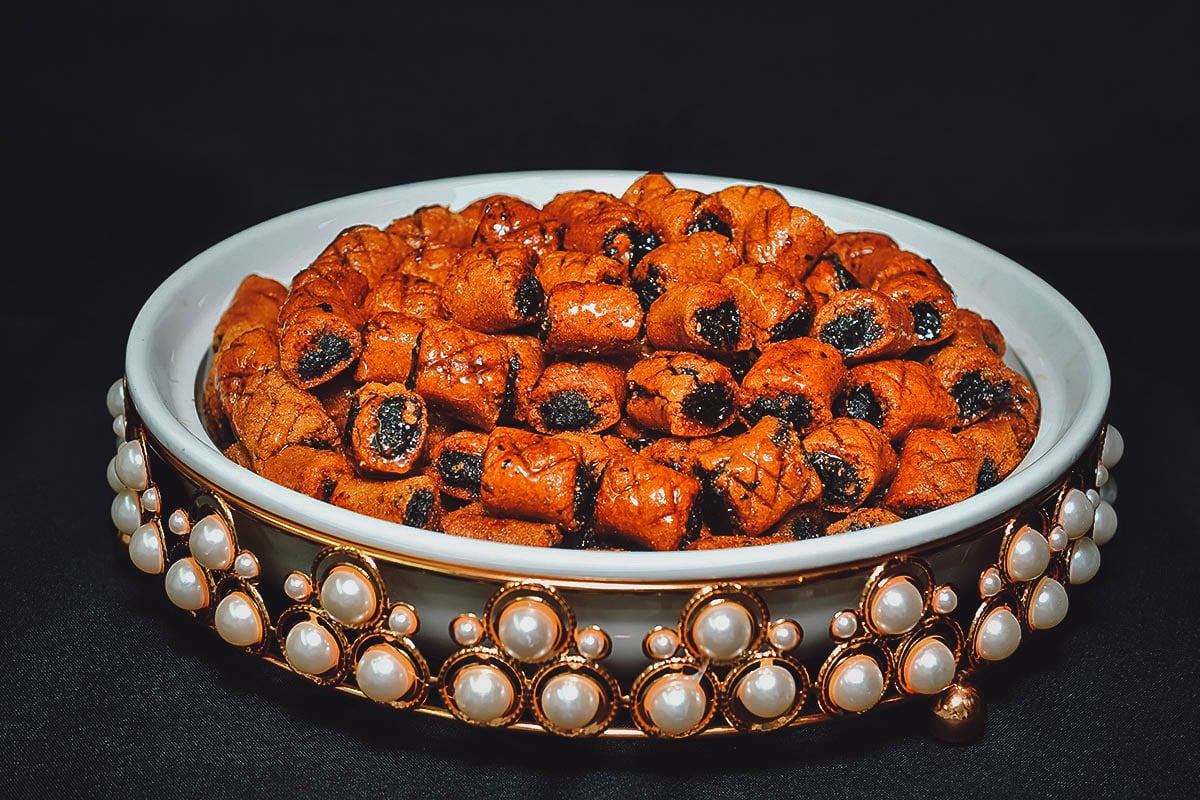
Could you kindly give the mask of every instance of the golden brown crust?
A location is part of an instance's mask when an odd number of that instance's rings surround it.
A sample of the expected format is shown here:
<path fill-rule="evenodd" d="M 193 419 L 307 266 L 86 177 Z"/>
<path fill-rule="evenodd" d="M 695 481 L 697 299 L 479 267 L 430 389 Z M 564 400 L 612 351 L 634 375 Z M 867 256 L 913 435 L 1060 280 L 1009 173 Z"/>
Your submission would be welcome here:
<path fill-rule="evenodd" d="M 817 500 L 821 493 L 821 483 L 795 431 L 780 420 L 768 416 L 749 431 L 703 453 L 698 457 L 698 467 L 705 485 L 706 499 L 715 531 L 759 536 L 776 524 L 794 507 Z"/>
<path fill-rule="evenodd" d="M 850 512 L 862 505 L 878 491 L 887 486 L 896 471 L 897 457 L 888 439 L 877 428 L 862 420 L 837 418 L 804 437 L 803 445 L 822 482 L 821 507 L 829 511 L 841 513 Z"/>
<path fill-rule="evenodd" d="M 866 529 L 901 521 L 901 517 L 886 509 L 878 507 L 867 507 L 857 509 L 839 520 L 831 523 L 826 530 L 827 535 L 834 535 L 841 533 Z"/>
<path fill-rule="evenodd" d="M 913 315 L 905 306 L 888 296 L 869 289 L 851 289 L 833 295 L 817 312 L 812 325 L 813 336 L 835 347 L 849 364 L 868 360 L 901 356 L 911 348 L 915 340 Z"/>
<path fill-rule="evenodd" d="M 802 282 L 783 270 L 770 265 L 748 264 L 731 269 L 719 281 L 732 291 L 744 326 L 753 345 L 761 350 L 769 344 L 808 335 L 816 307 L 811 295 Z"/>
<path fill-rule="evenodd" d="M 385 311 L 377 314 L 367 321 L 363 334 L 363 348 L 353 376 L 356 381 L 411 384 L 417 356 L 417 350 L 424 324 L 422 320 L 399 313 Z"/>
<path fill-rule="evenodd" d="M 637 425 L 674 436 L 691 437 L 711 435 L 729 427 L 736 419 L 738 386 L 728 368 L 721 364 L 693 353 L 660 351 L 636 363 L 627 373 L 629 388 L 626 412 Z"/>
<path fill-rule="evenodd" d="M 556 286 L 548 297 L 543 329 L 546 351 L 553 354 L 594 356 L 627 353 L 640 348 L 644 314 L 636 294 L 629 287 L 597 283 L 564 282 Z"/>
<path fill-rule="evenodd" d="M 552 547 L 561 543 L 563 538 L 562 532 L 552 524 L 541 522 L 489 516 L 480 503 L 473 503 L 444 515 L 442 519 L 442 530 L 449 535 L 488 541 L 539 547 Z"/>
<path fill-rule="evenodd" d="M 751 426 L 767 416 L 784 420 L 803 434 L 829 422 L 833 417 L 832 405 L 844 383 L 847 370 L 838 350 L 829 345 L 807 336 L 767 346 L 741 382 L 739 401 L 742 416 Z"/>
<path fill-rule="evenodd" d="M 426 476 L 421 475 L 397 480 L 381 480 L 353 477 L 339 482 L 329 501 L 335 505 L 360 513 L 415 527 L 436 530 L 440 528 L 442 510 L 433 482 Z"/>
<path fill-rule="evenodd" d="M 240 324 L 277 329 L 279 310 L 289 290 L 277 281 L 257 275 L 251 274 L 240 283 L 233 297 L 218 321 L 214 331 L 213 346 L 214 350 L 218 348 L 225 334 L 235 325 Z"/>
<path fill-rule="evenodd" d="M 364 384 L 354 391 L 345 436 L 347 453 L 356 468 L 363 471 L 404 475 L 412 471 L 422 457 L 426 442 L 428 423 L 426 408 L 421 396 L 409 390 L 401 383 L 372 383 Z"/>
<path fill-rule="evenodd" d="M 885 495 L 883 507 L 901 517 L 911 517 L 967 499 L 976 493 L 978 477 L 984 464 L 984 456 L 973 443 L 959 438 L 949 431 L 919 429 L 912 432 L 905 440 L 900 453 L 896 474 Z"/>
<path fill-rule="evenodd" d="M 836 414 L 864 420 L 879 428 L 888 439 L 899 441 L 917 428 L 945 429 L 955 425 L 956 407 L 953 400 L 932 370 L 919 362 L 897 359 L 887 359 L 856 365 L 848 371 L 843 389 L 836 402 Z"/>
<path fill-rule="evenodd" d="M 675 186 L 663 173 L 645 173 L 620 195 L 590 190 L 562 192 L 541 207 L 509 194 L 482 197 L 459 210 L 429 205 L 382 228 L 360 224 L 343 229 L 286 287 L 257 275 L 242 282 L 214 331 L 214 354 L 203 388 L 204 424 L 229 457 L 288 487 L 387 520 L 437 529 L 445 502 L 466 506 L 446 517 L 453 535 L 539 546 L 705 549 L 791 541 L 877 524 L 929 510 L 992 485 L 1016 468 L 1038 434 L 1040 407 L 1032 385 L 1003 362 L 1005 343 L 994 323 L 956 306 L 953 292 L 931 262 L 877 231 L 833 232 L 819 217 L 764 185 L 738 185 L 710 194 Z"/>
<path fill-rule="evenodd" d="M 569 431 L 596 433 L 612 427 L 620 418 L 626 401 L 626 386 L 625 371 L 605 362 L 574 362 L 562 361 L 547 366 L 528 394 L 528 423 L 534 430 L 547 434 Z"/>
<path fill-rule="evenodd" d="M 442 295 L 442 303 L 450 319 L 472 330 L 490 333 L 511 331 L 536 321 L 544 303 L 544 292 L 533 271 L 537 256 L 532 249 L 521 244 L 504 242 L 477 246 L 465 251 L 450 271 Z"/>
<path fill-rule="evenodd" d="M 702 488 L 699 482 L 639 455 L 633 453 L 611 457 L 597 488 L 595 510 L 595 529 L 598 534 L 619 536 L 652 550 L 676 550 L 699 521 L 694 511 Z"/>
<path fill-rule="evenodd" d="M 299 445 L 292 445 L 263 460 L 258 466 L 258 473 L 264 477 L 288 488 L 321 500 L 328 501 L 339 484 L 353 477 L 353 468 L 344 455 L 334 450 L 325 450 Z"/>
<path fill-rule="evenodd" d="M 339 443 L 339 432 L 329 418 L 321 404 L 314 396 L 291 383 L 279 369 L 270 368 L 255 373 L 246 381 L 239 400 L 232 410 L 230 421 L 233 432 L 256 462 L 264 460 L 290 445 L 300 444 L 323 449 L 332 449 Z"/>
<path fill-rule="evenodd" d="M 403 273 L 390 274 L 373 286 L 362 303 L 362 315 L 368 319 L 384 312 L 399 313 L 410 317 L 422 319 L 435 318 L 445 318 L 446 314 L 441 302 L 441 287 L 434 283 Z"/>
<path fill-rule="evenodd" d="M 493 515 L 553 523 L 565 530 L 577 530 L 588 521 L 580 499 L 587 490 L 588 475 L 575 448 L 565 441 L 514 428 L 497 428 L 491 433 L 483 456 L 480 495 L 484 510 Z"/>
<path fill-rule="evenodd" d="M 495 427 L 505 403 L 510 371 L 511 349 L 501 338 L 469 330 L 452 322 L 430 320 L 426 324 L 420 340 L 415 377 L 415 389 L 427 402 L 471 426 L 485 430 Z"/>
<path fill-rule="evenodd" d="M 650 305 L 645 317 L 645 335 L 647 343 L 656 348 L 667 350 L 684 350 L 701 353 L 729 353 L 750 348 L 750 338 L 743 330 L 741 315 L 733 293 L 727 286 L 713 282 L 678 283 L 663 293 Z"/>

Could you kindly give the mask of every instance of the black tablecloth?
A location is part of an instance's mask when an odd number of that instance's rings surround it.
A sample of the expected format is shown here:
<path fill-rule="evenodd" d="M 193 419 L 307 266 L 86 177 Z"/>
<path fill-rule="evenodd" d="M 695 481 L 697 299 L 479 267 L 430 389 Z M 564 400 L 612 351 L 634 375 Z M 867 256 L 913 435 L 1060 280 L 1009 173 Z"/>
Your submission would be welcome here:
<path fill-rule="evenodd" d="M 0 595 L 0 676 L 6 697 L 0 717 L 1 788 L 7 796 L 515 795 L 772 797 L 798 795 L 1180 795 L 1197 777 L 1198 650 L 1195 354 L 1200 226 L 1196 225 L 1197 25 L 1189 3 L 1127 12 L 1099 3 L 1076 16 L 1010 7 L 825 11 L 732 5 L 667 9 L 556 6 L 540 10 L 406 7 L 217 9 L 209 4 L 50 5 L 8 13 L 5 145 L 7 198 L 3 325 L 7 438 Z M 979 680 L 991 708 L 987 735 L 973 746 L 949 747 L 926 737 L 917 705 L 764 737 L 676 742 L 573 741 L 476 730 L 339 696 L 235 652 L 166 603 L 159 582 L 135 572 L 113 542 L 103 470 L 113 448 L 103 392 L 121 372 L 124 340 L 138 308 L 158 283 L 195 253 L 249 225 L 298 207 L 356 191 L 434 177 L 503 170 L 580 167 L 697 172 L 814 188 L 894 208 L 967 234 L 1014 258 L 1055 286 L 1088 317 L 1108 350 L 1114 379 L 1110 414 L 1129 444 L 1118 474 L 1120 528 L 1093 583 L 1072 593 L 1068 619 Z"/>

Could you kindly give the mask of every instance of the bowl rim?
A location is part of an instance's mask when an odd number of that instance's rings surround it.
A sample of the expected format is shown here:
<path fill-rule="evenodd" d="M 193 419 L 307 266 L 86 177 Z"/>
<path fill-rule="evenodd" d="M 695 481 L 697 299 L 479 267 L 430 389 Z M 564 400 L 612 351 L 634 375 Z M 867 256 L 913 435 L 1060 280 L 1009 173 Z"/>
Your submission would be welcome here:
<path fill-rule="evenodd" d="M 497 543 L 438 534 L 359 514 L 284 488 L 225 458 L 211 442 L 202 440 L 176 418 L 152 376 L 151 347 L 158 325 L 171 313 L 178 294 L 202 272 L 253 240 L 307 220 L 328 217 L 336 210 L 377 201 L 399 192 L 419 192 L 448 197 L 465 185 L 493 186 L 541 179 L 564 184 L 565 188 L 588 188 L 605 179 L 630 183 L 645 172 L 622 170 L 544 170 L 471 174 L 385 187 L 312 204 L 268 219 L 214 244 L 179 267 L 150 294 L 133 323 L 126 348 L 125 373 L 130 399 L 147 430 L 171 455 L 197 475 L 248 503 L 305 528 L 413 564 L 459 565 L 467 572 L 480 569 L 542 579 L 630 582 L 673 580 L 720 580 L 817 571 L 926 547 L 998 517 L 1059 479 L 1094 441 L 1106 415 L 1111 376 L 1104 348 L 1088 321 L 1065 297 L 1033 272 L 982 243 L 917 217 L 843 196 L 755 180 L 670 171 L 666 175 L 679 186 L 716 181 L 729 185 L 764 185 L 793 196 L 842 205 L 869 215 L 884 216 L 973 251 L 1027 291 L 1037 293 L 1079 341 L 1089 380 L 1083 399 L 1052 446 L 992 488 L 973 497 L 923 515 L 876 528 L 795 542 L 707 551 L 645 552 L 583 551 Z M 199 362 L 182 365 L 191 386 Z"/>

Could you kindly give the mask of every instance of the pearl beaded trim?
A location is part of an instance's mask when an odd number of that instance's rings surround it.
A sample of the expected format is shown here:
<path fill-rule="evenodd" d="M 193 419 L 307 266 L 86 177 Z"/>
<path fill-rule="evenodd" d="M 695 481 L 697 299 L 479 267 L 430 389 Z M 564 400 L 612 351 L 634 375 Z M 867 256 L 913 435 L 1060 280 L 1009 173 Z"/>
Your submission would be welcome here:
<path fill-rule="evenodd" d="M 881 564 L 867 579 L 858 607 L 838 612 L 827 623 L 835 644 L 811 680 L 806 666 L 792 656 L 805 634 L 796 620 L 770 619 L 767 605 L 755 589 L 733 583 L 704 587 L 685 603 L 677 625 L 650 628 L 642 644 L 650 662 L 626 693 L 602 663 L 613 647 L 609 635 L 596 625 L 578 626 L 571 607 L 553 586 L 527 580 L 504 585 L 490 599 L 479 616 L 466 610 L 450 623 L 450 639 L 460 647 L 433 673 L 417 645 L 418 608 L 391 598 L 374 562 L 350 548 L 327 548 L 316 555 L 310 572 L 291 572 L 278 587 L 293 604 L 273 619 L 258 593 L 261 566 L 255 554 L 239 546 L 231 512 L 219 498 L 201 494 L 182 504 L 154 481 L 154 455 L 118 380 L 105 399 L 120 440 L 105 476 L 115 494 L 110 515 L 136 569 L 161 578 L 169 601 L 211 627 L 221 639 L 324 685 L 337 686 L 391 707 L 438 710 L 434 697 L 456 717 L 474 725 L 538 728 L 564 736 L 603 735 L 623 708 L 642 734 L 664 737 L 690 736 L 711 730 L 766 731 L 816 717 L 863 713 L 880 704 L 912 695 L 941 696 L 953 690 L 981 664 L 1010 657 L 1025 637 L 1058 626 L 1069 612 L 1069 588 L 1093 580 L 1100 566 L 1100 550 L 1117 532 L 1115 468 L 1124 451 L 1124 440 L 1112 425 L 1103 430 L 1095 462 L 1079 466 L 1041 517 L 1020 516 L 1008 522 L 995 563 L 979 574 L 979 603 L 968 626 L 957 618 L 968 588 L 936 584 L 928 565 L 904 556 Z"/>

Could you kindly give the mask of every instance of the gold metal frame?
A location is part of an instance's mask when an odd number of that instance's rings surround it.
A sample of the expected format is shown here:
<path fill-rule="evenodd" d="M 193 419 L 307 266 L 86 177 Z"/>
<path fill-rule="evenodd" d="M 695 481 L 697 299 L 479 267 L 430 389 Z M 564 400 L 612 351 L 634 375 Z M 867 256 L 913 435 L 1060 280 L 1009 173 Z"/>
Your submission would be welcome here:
<path fill-rule="evenodd" d="M 866 559 L 797 574 L 760 575 L 730 583 L 694 580 L 639 582 L 516 575 L 370 548 L 297 523 L 262 508 L 191 470 L 146 430 L 128 399 L 125 410 L 125 440 L 142 442 L 150 479 L 154 510 L 141 506 L 141 523 L 154 523 L 165 572 L 177 561 L 192 557 L 188 543 L 195 521 L 212 512 L 227 526 L 235 564 L 219 571 L 195 564 L 208 592 L 204 607 L 189 613 L 207 627 L 215 627 L 214 612 L 221 599 L 235 591 L 245 594 L 261 618 L 263 637 L 243 650 L 318 684 L 365 698 L 353 675 L 364 649 L 384 642 L 407 656 L 418 675 L 407 695 L 384 705 L 486 726 L 575 737 L 685 737 L 760 732 L 801 726 L 852 713 L 839 708 L 830 695 L 830 677 L 843 660 L 860 653 L 877 661 L 885 686 L 876 708 L 917 696 L 903 677 L 907 657 L 917 643 L 931 636 L 942 640 L 955 656 L 955 678 L 933 705 L 944 735 L 978 728 L 982 706 L 967 681 L 984 663 L 976 643 L 981 624 L 994 609 L 1007 606 L 1021 623 L 1022 638 L 1031 633 L 1029 608 L 1040 582 L 1051 577 L 1069 589 L 1071 545 L 1054 554 L 1040 577 L 1015 582 L 1005 568 L 1010 544 L 1026 524 L 1049 537 L 1069 489 L 1093 490 L 1107 425 L 1099 433 L 1095 444 L 1061 477 L 1006 513 L 930 544 L 883 559 Z M 611 639 L 595 625 L 580 626 L 563 590 L 612 594 L 687 594 L 672 633 L 679 638 L 674 654 L 647 655 L 650 662 L 632 681 L 627 692 L 601 661 L 611 652 Z M 392 596 L 378 568 L 382 563 L 486 583 L 497 587 L 478 616 L 482 637 L 460 646 L 434 670 L 412 637 L 419 623 L 418 608 Z M 809 665 L 774 646 L 768 632 L 783 620 L 774 618 L 759 591 L 857 575 L 864 579 L 857 608 L 838 613 L 855 616 L 854 633 L 836 641 L 810 680 Z M 239 545 L 235 528 L 239 515 L 321 547 L 305 577 L 312 591 L 272 617 L 259 591 L 259 566 L 255 556 L 251 575 L 236 571 L 238 556 L 254 557 Z M 973 539 L 997 535 L 1000 547 L 991 570 L 998 573 L 1000 589 L 971 603 L 967 586 L 957 591 L 957 609 L 934 609 L 934 596 L 943 588 L 925 560 L 928 555 Z M 702 720 L 684 732 L 668 733 L 653 723 L 643 702 L 647 689 L 661 676 L 680 673 L 696 677 L 707 698 Z M 558 639 L 546 655 L 523 663 L 501 642 L 498 621 L 507 605 L 521 598 L 544 604 L 559 622 Z M 486 723 L 471 719 L 454 702 L 453 681 L 460 670 L 478 662 L 493 665 L 512 681 L 513 699 L 506 712 Z M 718 661 L 707 658 L 694 639 L 694 623 L 702 610 L 719 603 L 737 603 L 749 613 L 754 625 L 750 643 L 733 657 Z M 541 706 L 541 689 L 551 678 L 570 672 L 588 677 L 602 695 L 596 717 L 577 729 L 565 729 L 548 720 Z M 787 710 L 773 719 L 757 719 L 737 700 L 738 683 L 764 662 L 784 667 L 795 680 L 797 694 Z M 321 588 L 333 567 L 352 568 L 374 592 L 375 610 L 362 623 L 348 624 L 321 607 Z M 291 627 L 305 618 L 323 627 L 338 645 L 338 663 L 322 675 L 307 675 L 288 664 L 286 638 Z M 890 636 L 872 620 L 872 601 L 888 579 L 905 576 L 921 591 L 921 619 L 908 630 Z M 593 629 L 604 637 L 604 652 L 580 653 L 578 633 Z M 411 630 L 390 630 L 389 613 L 400 605 L 411 612 Z M 188 517 L 187 530 L 179 535 L 166 524 L 170 513 L 181 511 Z M 119 533 L 119 542 L 129 544 L 130 533 Z M 646 636 L 668 628 L 651 626 Z"/>

